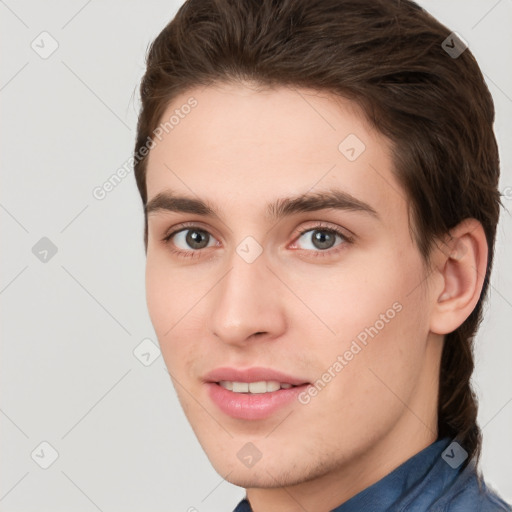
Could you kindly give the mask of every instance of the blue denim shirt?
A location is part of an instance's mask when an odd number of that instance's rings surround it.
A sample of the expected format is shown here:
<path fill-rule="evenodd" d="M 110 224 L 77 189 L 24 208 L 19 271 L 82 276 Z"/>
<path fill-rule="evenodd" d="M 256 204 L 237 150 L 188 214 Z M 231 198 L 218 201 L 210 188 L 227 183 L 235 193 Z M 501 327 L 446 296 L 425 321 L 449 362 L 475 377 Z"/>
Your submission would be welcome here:
<path fill-rule="evenodd" d="M 408 460 L 377 482 L 354 496 L 330 512 L 478 512 L 511 512 L 512 508 L 486 486 L 482 477 L 480 490 L 474 463 L 470 462 L 463 470 L 465 453 L 458 444 L 446 438 L 435 442 Z M 249 502 L 244 498 L 232 512 L 252 512 Z"/>

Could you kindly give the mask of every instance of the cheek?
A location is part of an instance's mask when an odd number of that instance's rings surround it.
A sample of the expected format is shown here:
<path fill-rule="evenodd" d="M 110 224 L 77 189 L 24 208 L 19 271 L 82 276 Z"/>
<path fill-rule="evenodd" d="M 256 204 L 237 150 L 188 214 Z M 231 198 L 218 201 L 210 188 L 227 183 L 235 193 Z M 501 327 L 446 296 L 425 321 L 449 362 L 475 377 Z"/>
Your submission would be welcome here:
<path fill-rule="evenodd" d="M 303 321 L 309 321 L 321 329 L 322 337 L 329 343 L 337 343 L 340 347 L 360 335 L 363 340 L 368 330 L 388 331 L 397 318 L 404 315 L 403 311 L 407 310 L 409 314 L 421 310 L 417 293 L 410 293 L 420 280 L 416 269 L 409 270 L 386 264 L 381 267 L 377 264 L 364 261 L 346 271 L 341 268 L 328 273 L 311 271 L 296 278 L 292 277 L 287 281 L 293 283 L 293 289 L 314 315 L 302 315 Z"/>
<path fill-rule="evenodd" d="M 423 288 L 420 284 L 424 276 L 422 267 L 411 262 L 407 266 L 397 263 L 386 266 L 386 273 L 369 270 L 366 275 L 367 283 L 365 292 L 360 292 L 357 300 L 347 304 L 348 311 L 343 315 L 350 330 L 341 338 L 340 345 L 351 359 L 344 370 L 343 386 L 347 385 L 349 389 L 344 390 L 344 394 L 356 401 L 360 399 L 376 408 L 399 408 L 401 403 L 396 403 L 394 392 L 405 399 L 410 393 L 423 365 L 428 341 L 428 306 Z M 353 288 L 353 293 L 357 293 L 357 288 Z"/>
<path fill-rule="evenodd" d="M 146 281 L 146 301 L 149 315 L 156 334 L 163 348 L 166 345 L 173 339 L 175 332 L 179 326 L 178 320 L 186 314 L 187 298 L 183 295 L 187 293 L 187 287 L 184 287 L 179 275 L 163 262 L 161 257 L 150 255 L 148 250 L 145 279 Z"/>
<path fill-rule="evenodd" d="M 186 366 L 185 362 L 191 359 L 194 352 L 199 354 L 197 345 L 201 339 L 200 333 L 195 330 L 203 325 L 204 316 L 203 304 L 199 303 L 201 296 L 204 292 L 195 287 L 190 285 L 190 277 L 187 273 L 170 266 L 163 256 L 150 254 L 148 250 L 148 255 L 146 267 L 146 300 L 149 316 L 159 342 L 163 357 L 167 367 L 174 375 L 178 375 L 181 368 Z M 175 364 L 178 360 L 180 363 L 179 367 Z"/>
<path fill-rule="evenodd" d="M 150 242 L 147 253 L 145 274 L 146 290 L 146 301 L 150 317 L 158 336 L 162 336 L 167 333 L 178 319 L 186 313 L 186 308 L 188 303 L 187 294 L 191 294 L 191 286 L 185 286 L 185 273 L 169 263 L 169 256 L 160 248 L 156 247 Z"/>
<path fill-rule="evenodd" d="M 367 387 L 373 387 L 376 378 L 367 368 L 373 368 L 381 372 L 390 383 L 401 374 L 407 379 L 421 366 L 428 335 L 428 306 L 422 282 L 426 274 L 419 257 L 412 253 L 407 257 L 396 257 L 396 251 L 389 251 L 389 254 L 383 254 L 381 260 L 367 261 L 352 267 L 349 273 L 333 273 L 332 278 L 323 286 L 323 293 L 309 294 L 312 307 L 335 334 L 329 334 L 321 339 L 317 345 L 323 353 L 320 360 L 327 369 L 341 356 L 348 362 L 342 371 L 346 377 L 351 373 L 351 381 L 362 382 L 358 392 L 364 393 Z"/>
<path fill-rule="evenodd" d="M 171 292 L 167 276 L 155 262 L 153 258 L 148 257 L 146 267 L 146 301 L 149 314 L 154 328 L 159 338 L 163 334 L 164 324 L 168 316 L 168 312 L 176 302 L 172 300 Z"/>

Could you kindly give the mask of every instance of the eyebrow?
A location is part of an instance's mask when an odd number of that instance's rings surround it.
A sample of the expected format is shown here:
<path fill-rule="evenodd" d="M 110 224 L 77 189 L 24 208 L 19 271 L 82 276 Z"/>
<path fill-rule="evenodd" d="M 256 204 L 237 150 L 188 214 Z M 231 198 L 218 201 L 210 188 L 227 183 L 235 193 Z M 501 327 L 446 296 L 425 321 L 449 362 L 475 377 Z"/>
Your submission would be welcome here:
<path fill-rule="evenodd" d="M 280 198 L 266 205 L 266 216 L 269 221 L 274 221 L 298 213 L 317 211 L 327 209 L 332 209 L 363 212 L 379 219 L 377 211 L 367 203 L 356 198 L 347 192 L 339 189 L 330 189 L 325 191 L 311 192 L 291 197 Z M 147 203 L 144 209 L 146 216 L 163 211 L 168 211 L 195 214 L 220 220 L 220 215 L 217 209 L 203 200 L 179 195 L 167 190 L 156 195 Z"/>

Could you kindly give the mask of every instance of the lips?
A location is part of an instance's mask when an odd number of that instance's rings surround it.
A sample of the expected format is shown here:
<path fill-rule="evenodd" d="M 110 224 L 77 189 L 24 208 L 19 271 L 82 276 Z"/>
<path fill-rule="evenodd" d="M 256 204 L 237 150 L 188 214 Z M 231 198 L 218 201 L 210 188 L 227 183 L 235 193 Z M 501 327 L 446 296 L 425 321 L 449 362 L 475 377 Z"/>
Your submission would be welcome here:
<path fill-rule="evenodd" d="M 270 417 L 279 410 L 297 404 L 297 396 L 311 384 L 304 379 L 275 370 L 261 367 L 253 367 L 244 370 L 224 367 L 215 369 L 204 376 L 204 382 L 208 397 L 223 413 L 233 418 L 245 420 L 263 420 Z M 264 392 L 259 388 L 264 384 L 271 387 Z M 251 391 L 251 384 L 255 384 L 257 388 Z M 238 389 L 229 389 L 230 384 Z"/>
<path fill-rule="evenodd" d="M 239 382 L 245 382 L 247 383 L 265 381 L 276 381 L 280 383 L 289 384 L 293 386 L 299 386 L 310 383 L 306 380 L 299 377 L 295 377 L 279 371 L 268 368 L 260 367 L 253 367 L 245 369 L 239 369 L 228 367 L 220 367 L 206 374 L 203 378 L 204 382 L 217 383 L 222 381 Z"/>

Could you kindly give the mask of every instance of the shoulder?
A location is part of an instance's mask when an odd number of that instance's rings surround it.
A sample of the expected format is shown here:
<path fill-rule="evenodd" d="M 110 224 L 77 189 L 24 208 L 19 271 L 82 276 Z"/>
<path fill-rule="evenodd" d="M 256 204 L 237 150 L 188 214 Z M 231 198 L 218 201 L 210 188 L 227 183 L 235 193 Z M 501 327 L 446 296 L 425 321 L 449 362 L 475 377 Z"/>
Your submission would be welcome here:
<path fill-rule="evenodd" d="M 435 503 L 432 512 L 512 512 L 512 507 L 508 504 L 493 490 L 486 484 L 482 476 L 478 475 L 473 468 L 468 467 L 461 474 L 455 485 Z"/>

